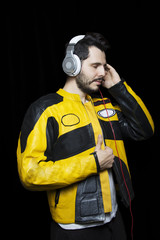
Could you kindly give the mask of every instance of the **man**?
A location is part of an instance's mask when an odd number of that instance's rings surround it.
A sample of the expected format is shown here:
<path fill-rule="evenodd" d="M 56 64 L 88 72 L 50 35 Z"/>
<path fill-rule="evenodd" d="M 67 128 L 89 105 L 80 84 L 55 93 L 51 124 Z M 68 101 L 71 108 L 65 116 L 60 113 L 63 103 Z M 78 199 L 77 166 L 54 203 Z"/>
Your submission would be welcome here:
<path fill-rule="evenodd" d="M 154 125 L 151 117 L 147 109 L 142 101 L 125 82 L 121 80 L 117 72 L 111 65 L 107 64 L 106 57 L 107 42 L 102 35 L 95 33 L 89 33 L 84 36 L 81 35 L 74 38 L 70 41 L 66 50 L 66 56 L 63 62 L 63 69 L 68 76 L 64 87 L 56 93 L 50 94 L 39 99 L 31 105 L 27 112 L 23 122 L 17 150 L 19 175 L 23 185 L 27 188 L 33 190 L 45 190 L 48 194 L 48 198 L 51 214 L 53 219 L 51 239 L 90 239 L 94 240 L 99 239 L 122 239 L 126 239 L 126 234 L 118 207 L 116 196 L 115 183 L 117 183 L 122 202 L 129 207 L 134 196 L 131 183 L 129 170 L 124 147 L 123 139 L 143 140 L 152 136 L 154 131 Z M 98 91 L 101 86 L 106 88 L 113 97 L 117 104 L 113 105 L 108 98 L 103 99 L 102 97 L 91 98 L 90 95 Z"/>

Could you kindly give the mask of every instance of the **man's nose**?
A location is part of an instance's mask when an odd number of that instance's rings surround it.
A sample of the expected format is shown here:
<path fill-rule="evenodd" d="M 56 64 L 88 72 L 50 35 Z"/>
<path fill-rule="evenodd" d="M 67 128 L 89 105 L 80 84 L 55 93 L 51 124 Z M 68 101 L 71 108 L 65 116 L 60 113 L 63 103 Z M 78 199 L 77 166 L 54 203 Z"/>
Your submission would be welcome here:
<path fill-rule="evenodd" d="M 104 77 L 105 75 L 105 67 L 103 66 L 99 66 L 98 72 L 99 71 L 98 73 L 99 77 Z"/>

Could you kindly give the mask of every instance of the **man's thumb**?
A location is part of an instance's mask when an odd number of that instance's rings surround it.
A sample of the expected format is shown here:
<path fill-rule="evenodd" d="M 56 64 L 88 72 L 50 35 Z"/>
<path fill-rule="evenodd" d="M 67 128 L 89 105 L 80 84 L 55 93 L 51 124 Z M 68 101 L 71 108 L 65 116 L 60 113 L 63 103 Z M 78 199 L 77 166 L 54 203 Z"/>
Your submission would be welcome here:
<path fill-rule="evenodd" d="M 103 140 L 102 135 L 98 135 L 97 144 L 95 148 L 95 152 L 96 150 L 100 150 L 101 148 L 101 147 Z"/>

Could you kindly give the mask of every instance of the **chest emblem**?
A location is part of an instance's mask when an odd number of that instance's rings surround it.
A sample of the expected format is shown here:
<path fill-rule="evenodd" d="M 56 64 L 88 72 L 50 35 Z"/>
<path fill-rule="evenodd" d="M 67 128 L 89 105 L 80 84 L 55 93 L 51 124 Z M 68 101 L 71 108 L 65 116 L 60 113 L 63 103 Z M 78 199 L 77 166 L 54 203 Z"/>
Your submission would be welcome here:
<path fill-rule="evenodd" d="M 98 115 L 103 118 L 106 118 L 114 116 L 116 113 L 117 112 L 113 109 L 107 109 L 107 111 L 106 113 L 106 109 L 104 109 L 99 111 L 98 110 Z M 108 115 L 107 113 L 108 112 Z"/>
<path fill-rule="evenodd" d="M 79 124 L 80 120 L 78 116 L 72 113 L 71 113 L 64 115 L 61 119 L 62 124 L 67 127 L 73 126 Z"/>

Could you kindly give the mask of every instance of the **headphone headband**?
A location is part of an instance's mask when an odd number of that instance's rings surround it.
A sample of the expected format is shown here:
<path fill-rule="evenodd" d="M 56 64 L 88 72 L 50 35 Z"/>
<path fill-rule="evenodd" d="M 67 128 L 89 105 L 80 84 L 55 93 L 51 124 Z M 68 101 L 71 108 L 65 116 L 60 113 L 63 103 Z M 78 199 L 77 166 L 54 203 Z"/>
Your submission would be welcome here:
<path fill-rule="evenodd" d="M 70 40 L 69 44 L 74 44 L 74 45 L 79 41 L 85 37 L 85 35 L 79 35 L 74 37 Z"/>

